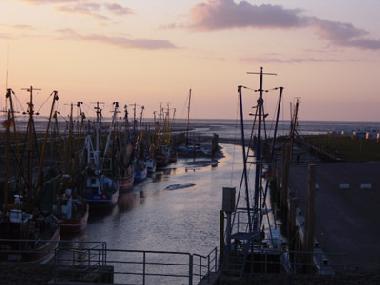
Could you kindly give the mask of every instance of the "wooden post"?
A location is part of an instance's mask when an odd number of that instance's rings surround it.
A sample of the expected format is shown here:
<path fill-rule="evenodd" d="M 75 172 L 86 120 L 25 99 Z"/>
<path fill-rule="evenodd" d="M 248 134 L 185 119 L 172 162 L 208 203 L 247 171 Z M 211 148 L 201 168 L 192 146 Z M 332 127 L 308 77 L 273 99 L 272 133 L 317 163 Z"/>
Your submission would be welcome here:
<path fill-rule="evenodd" d="M 315 175 L 316 164 L 309 164 L 308 169 L 308 186 L 306 211 L 305 222 L 305 231 L 303 245 L 304 243 L 304 250 L 308 253 L 304 256 L 306 257 L 305 261 L 307 270 L 310 273 L 312 270 L 313 255 L 314 245 L 315 221 L 315 184 L 316 180 Z"/>

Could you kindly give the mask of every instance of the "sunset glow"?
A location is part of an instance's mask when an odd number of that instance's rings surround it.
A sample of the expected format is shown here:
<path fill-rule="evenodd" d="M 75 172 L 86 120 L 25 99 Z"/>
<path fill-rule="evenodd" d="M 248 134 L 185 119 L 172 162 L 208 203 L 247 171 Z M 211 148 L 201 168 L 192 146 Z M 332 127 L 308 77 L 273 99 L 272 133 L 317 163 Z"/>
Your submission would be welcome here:
<path fill-rule="evenodd" d="M 66 103 L 81 101 L 91 102 L 102 101 L 110 104 L 115 101 L 145 105 L 147 117 L 152 117 L 152 112 L 157 109 L 160 103 L 168 103 L 177 108 L 179 117 L 185 117 L 186 96 L 189 88 L 193 90 L 192 117 L 236 119 L 237 85 L 243 84 L 257 89 L 258 77 L 246 75 L 246 71 L 257 71 L 261 65 L 266 71 L 279 73 L 278 77 L 266 78 L 265 87 L 285 86 L 285 120 L 289 115 L 288 104 L 296 97 L 301 97 L 300 120 L 379 121 L 380 93 L 379 67 L 380 55 L 380 2 L 376 0 L 287 1 L 177 0 L 2 0 L 0 4 L 0 75 L 1 105 L 3 105 L 6 86 L 12 88 L 21 102 L 25 103 L 27 95 L 21 88 L 31 85 L 43 89 L 37 95 L 37 105 L 42 104 L 53 89 L 60 92 L 60 106 L 64 111 Z M 274 110 L 277 94 L 268 95 L 268 101 Z M 247 110 L 256 97 L 247 95 Z"/>

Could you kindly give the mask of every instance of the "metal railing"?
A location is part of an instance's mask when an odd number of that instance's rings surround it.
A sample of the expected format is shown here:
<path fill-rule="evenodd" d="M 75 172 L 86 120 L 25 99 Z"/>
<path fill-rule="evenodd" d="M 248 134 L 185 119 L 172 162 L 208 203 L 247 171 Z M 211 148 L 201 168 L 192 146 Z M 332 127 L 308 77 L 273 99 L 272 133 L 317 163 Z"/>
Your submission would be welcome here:
<path fill-rule="evenodd" d="M 84 281 L 99 280 L 105 283 L 132 284 L 190 284 L 207 283 L 213 273 L 219 272 L 220 266 L 218 249 L 216 247 L 207 255 L 191 254 L 186 252 L 166 251 L 129 250 L 121 249 L 108 249 L 105 242 L 88 242 L 60 241 L 56 246 L 48 247 L 51 251 L 44 251 L 43 254 L 53 254 L 52 265 L 51 279 L 57 281 Z M 227 266 L 239 268 L 238 275 L 242 271 L 249 275 L 256 272 L 265 273 L 287 272 L 293 274 L 312 273 L 327 274 L 333 274 L 337 272 L 355 272 L 370 267 L 380 270 L 380 264 L 349 264 L 347 254 L 329 254 L 316 249 L 312 252 L 298 251 L 286 251 L 278 249 L 264 248 L 253 248 L 251 254 L 246 256 L 240 251 L 232 251 L 230 264 L 226 264 L 226 252 L 224 256 L 222 271 L 228 270 Z M 0 263 L 35 264 L 39 261 L 26 263 L 24 259 L 4 259 L 4 257 L 21 255 L 42 254 L 31 245 L 47 243 L 46 244 L 56 245 L 52 241 L 18 240 L 0 240 Z M 23 246 L 10 248 L 13 243 Z"/>
<path fill-rule="evenodd" d="M 56 277 L 60 277 L 60 272 L 66 272 L 68 266 L 75 267 L 74 275 L 78 276 L 78 270 L 82 275 L 96 272 L 100 275 L 109 273 L 109 266 L 113 266 L 113 275 L 117 283 L 128 284 L 196 284 L 205 278 L 209 278 L 210 272 L 218 272 L 218 250 L 216 247 L 206 256 L 195 254 L 193 255 L 185 252 L 163 251 L 130 250 L 120 249 L 108 249 L 102 243 L 84 247 L 83 245 L 79 248 L 76 246 L 72 247 L 68 246 L 57 248 L 55 258 Z"/>
<path fill-rule="evenodd" d="M 184 252 L 168 251 L 129 250 L 121 249 L 108 249 L 105 242 L 92 242 L 25 240 L 0 240 L 0 263 L 39 264 L 41 255 L 48 256 L 50 264 L 55 269 L 51 271 L 53 281 L 81 281 L 93 278 L 104 279 L 123 284 L 196 284 L 205 278 L 209 278 L 210 272 L 217 272 L 219 264 L 218 250 L 216 247 L 206 256 Z M 36 243 L 46 245 L 46 250 L 42 253 L 39 247 L 35 247 Z M 30 259 L 25 259 L 26 255 Z M 30 257 L 38 257 L 34 259 Z"/>
<path fill-rule="evenodd" d="M 57 258 L 57 251 L 67 248 L 71 248 L 75 247 L 77 249 L 87 250 L 93 248 L 100 248 L 104 251 L 106 248 L 106 242 L 86 242 L 74 241 L 52 240 L 42 240 L 20 239 L 19 240 L 13 239 L 0 239 L 0 263 L 20 263 L 35 264 L 48 263 Z"/>
<path fill-rule="evenodd" d="M 380 263 L 361 263 L 349 262 L 350 255 L 341 253 L 326 253 L 317 249 L 313 251 L 287 251 L 278 249 L 264 248 L 255 248 L 247 257 L 240 251 L 231 251 L 227 257 L 226 255 L 222 269 L 224 271 L 234 271 L 230 269 L 240 268 L 238 273 L 235 269 L 235 274 L 240 273 L 240 270 L 246 274 L 269 273 L 271 274 L 285 272 L 289 274 L 308 274 L 329 275 L 360 272 L 380 272 Z"/>
<path fill-rule="evenodd" d="M 196 254 L 193 255 L 193 276 L 194 274 L 196 280 L 200 282 L 205 279 L 207 279 L 207 281 L 210 281 L 210 277 L 211 273 L 215 273 L 218 272 L 219 267 L 218 266 L 218 248 L 216 247 L 206 256 L 204 256 Z"/>
<path fill-rule="evenodd" d="M 165 251 L 132 250 L 118 249 L 106 249 L 95 247 L 83 249 L 71 248 L 66 248 L 57 250 L 56 264 L 56 268 L 66 270 L 69 263 L 77 269 L 75 274 L 79 275 L 77 270 L 82 270 L 82 277 L 89 272 L 93 273 L 96 272 L 100 275 L 109 273 L 109 265 L 113 268 L 113 274 L 116 283 L 125 284 L 196 284 L 205 278 L 209 278 L 210 272 L 218 272 L 218 251 L 216 247 L 206 256 L 195 254 L 193 255 L 185 252 Z"/>

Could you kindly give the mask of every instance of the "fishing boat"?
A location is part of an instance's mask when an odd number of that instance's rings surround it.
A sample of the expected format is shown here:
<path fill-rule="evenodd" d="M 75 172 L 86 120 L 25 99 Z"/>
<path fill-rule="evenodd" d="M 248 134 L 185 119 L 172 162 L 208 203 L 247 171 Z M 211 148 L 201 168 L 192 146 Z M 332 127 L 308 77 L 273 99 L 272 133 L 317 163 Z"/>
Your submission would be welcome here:
<path fill-rule="evenodd" d="M 157 164 L 156 165 L 156 160 L 152 158 L 148 158 L 150 159 L 147 159 L 145 163 L 146 163 L 147 170 L 148 174 L 152 174 L 152 173 L 156 172 Z"/>
<path fill-rule="evenodd" d="M 143 182 L 147 177 L 148 172 L 147 167 L 147 166 L 144 160 L 140 159 L 136 162 L 134 169 L 134 182 L 135 184 Z"/>
<path fill-rule="evenodd" d="M 61 231 L 61 235 L 70 235 L 82 232 L 86 227 L 89 214 L 89 206 L 87 202 L 79 195 L 77 189 L 65 188 L 64 193 L 60 194 L 54 206 L 54 212 L 58 219 L 58 221 Z"/>
<path fill-rule="evenodd" d="M 132 190 L 134 185 L 134 147 L 132 141 L 132 135 L 131 131 L 129 127 L 128 110 L 128 105 L 124 105 L 124 126 L 123 124 L 124 129 L 122 133 L 121 143 L 120 166 L 120 176 L 119 180 L 120 188 L 120 193 L 128 192 Z"/>
<path fill-rule="evenodd" d="M 178 159 L 178 155 L 177 151 L 173 148 L 170 149 L 169 158 L 169 163 L 176 163 Z"/>
<path fill-rule="evenodd" d="M 60 230 L 58 226 L 57 221 L 54 216 L 50 215 L 47 217 L 40 215 L 34 215 L 19 209 L 13 208 L 8 211 L 8 216 L 2 216 L 0 222 L 0 262 L 8 262 L 46 264 L 54 257 L 56 247 L 57 247 L 60 240 Z"/>
<path fill-rule="evenodd" d="M 65 216 L 58 221 L 60 226 L 61 234 L 64 235 L 69 235 L 79 233 L 83 231 L 86 228 L 89 214 L 89 206 L 87 203 L 83 203 L 81 200 L 77 199 L 73 199 L 71 203 L 72 203 L 72 207 L 76 208 L 75 209 L 74 211 L 75 215 L 68 215 L 66 209 L 65 212 L 63 212 L 67 215 Z"/>
<path fill-rule="evenodd" d="M 111 168 L 116 164 L 112 164 L 112 156 L 111 158 L 107 156 L 111 143 L 112 131 L 115 125 L 116 117 L 118 110 L 118 104 L 115 104 L 111 125 L 109 129 L 105 146 L 102 153 L 100 150 L 101 113 L 100 103 L 98 101 L 95 108 L 97 116 L 97 120 L 95 126 L 95 136 L 96 142 L 94 147 L 90 133 L 86 136 L 84 146 L 84 152 L 86 159 L 86 166 L 84 175 L 85 177 L 85 182 L 83 194 L 85 201 L 89 203 L 93 207 L 99 206 L 102 207 L 111 207 L 117 204 L 119 193 L 119 185 L 118 178 L 115 180 L 105 175 L 106 169 L 108 170 L 107 166 Z"/>
<path fill-rule="evenodd" d="M 177 161 L 177 152 L 171 149 L 174 147 L 172 145 L 171 126 L 174 120 L 176 110 L 174 107 L 173 114 L 173 118 L 171 118 L 170 113 L 171 109 L 168 103 L 166 111 L 160 105 L 160 119 L 156 124 L 156 134 L 157 132 L 155 143 L 157 147 L 154 155 L 158 169 L 166 166 L 170 163 Z"/>
<path fill-rule="evenodd" d="M 70 117 L 68 127 L 68 135 L 65 141 L 65 153 L 63 166 L 63 170 L 67 173 L 73 173 L 71 174 L 64 174 L 59 177 L 58 187 L 59 189 L 56 200 L 53 207 L 54 213 L 58 219 L 61 232 L 61 234 L 66 236 L 79 233 L 86 228 L 89 214 L 89 205 L 82 197 L 81 192 L 82 186 L 80 182 L 84 177 L 80 176 L 77 177 L 74 173 L 78 170 L 79 165 L 74 164 L 70 158 L 75 157 L 74 145 L 73 143 L 74 139 L 73 134 L 74 130 L 73 115 L 73 104 L 70 104 Z M 80 115 L 83 119 L 84 114 L 80 111 Z M 80 102 L 76 105 L 80 108 Z M 79 127 L 79 133 L 80 133 L 82 127 Z M 56 131 L 59 135 L 59 130 Z"/>
<path fill-rule="evenodd" d="M 2 123 L 5 128 L 5 167 L 1 192 L 2 210 L 0 214 L 0 262 L 43 263 L 49 262 L 54 255 L 60 239 L 60 229 L 56 218 L 51 211 L 47 210 L 52 205 L 42 205 L 40 198 L 47 194 L 52 194 L 52 192 L 45 192 L 45 180 L 47 176 L 45 172 L 45 150 L 49 128 L 56 101 L 58 101 L 58 91 L 53 91 L 50 95 L 53 99 L 47 128 L 38 156 L 36 148 L 38 142 L 34 121 L 33 91 L 38 89 L 31 87 L 26 89 L 30 97 L 27 111 L 28 119 L 26 131 L 26 140 L 22 141 L 16 128 L 15 113 L 12 98 L 14 94 L 12 89 L 7 90 L 6 99 L 9 107 L 7 111 L 7 119 Z M 21 151 L 19 145 L 23 146 Z"/>
<path fill-rule="evenodd" d="M 84 193 L 84 199 L 88 202 L 90 206 L 95 207 L 97 206 L 102 207 L 113 206 L 117 204 L 119 195 L 119 184 L 113 180 L 103 175 L 98 173 L 92 172 L 87 175 Z"/>
<path fill-rule="evenodd" d="M 155 159 L 156 161 L 157 167 L 164 167 L 168 165 L 169 164 L 170 154 L 170 149 L 168 145 L 160 145 L 160 146 L 155 155 Z"/>
<path fill-rule="evenodd" d="M 222 240 L 222 246 L 224 253 L 222 263 L 222 283 L 229 278 L 229 271 L 234 266 L 238 269 L 235 274 L 242 280 L 257 273 L 264 272 L 276 273 L 285 272 L 288 267 L 282 264 L 286 261 L 286 255 L 279 246 L 275 232 L 277 225 L 273 223 L 274 217 L 269 216 L 272 212 L 269 200 L 269 180 L 264 180 L 263 173 L 263 168 L 273 163 L 281 103 L 282 87 L 271 89 L 272 90 L 280 90 L 274 134 L 272 140 L 272 149 L 270 158 L 266 161 L 263 156 L 263 145 L 267 137 L 266 130 L 266 119 L 267 115 L 264 111 L 264 100 L 263 95 L 264 91 L 263 84 L 263 76 L 272 74 L 263 73 L 262 67 L 259 73 L 254 73 L 260 75 L 260 86 L 258 90 L 240 85 L 238 89 L 240 110 L 241 149 L 243 170 L 240 179 L 240 186 L 238 195 L 236 195 L 236 188 L 223 188 L 223 211 L 227 221 L 224 236 Z M 246 145 L 243 111 L 243 89 L 259 93 L 257 104 L 253 107 L 256 111 L 253 118 L 249 143 Z M 255 146 L 253 154 L 253 144 Z"/>
<path fill-rule="evenodd" d="M 122 193 L 130 191 L 133 189 L 135 179 L 134 172 L 134 165 L 132 164 L 131 163 L 128 167 L 124 168 L 123 168 L 120 179 L 119 178 L 120 192 Z"/>

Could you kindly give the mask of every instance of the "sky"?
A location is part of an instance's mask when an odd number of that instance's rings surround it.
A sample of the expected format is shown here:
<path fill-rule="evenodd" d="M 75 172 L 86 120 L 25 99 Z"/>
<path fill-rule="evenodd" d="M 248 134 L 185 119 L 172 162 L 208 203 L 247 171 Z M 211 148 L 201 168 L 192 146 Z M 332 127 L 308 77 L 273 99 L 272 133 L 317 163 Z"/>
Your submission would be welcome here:
<path fill-rule="evenodd" d="M 68 104 L 83 100 L 88 117 L 94 114 L 92 103 L 96 101 L 104 102 L 105 115 L 111 111 L 113 101 L 118 101 L 122 105 L 135 103 L 145 106 L 145 117 L 152 117 L 154 111 L 159 109 L 160 103 L 177 109 L 176 117 L 186 117 L 186 102 L 189 88 L 192 88 L 191 118 L 202 118 L 237 119 L 238 107 L 237 86 L 241 84 L 257 90 L 259 82 L 256 75 L 247 75 L 247 71 L 258 71 L 262 65 L 265 72 L 273 72 L 279 75 L 264 77 L 264 89 L 284 86 L 283 119 L 289 119 L 289 103 L 300 97 L 300 120 L 380 121 L 380 16 L 380 0 L 331 0 L 327 1 L 307 0 L 256 0 L 149 0 L 0 0 L 0 102 L 3 108 L 6 87 L 12 88 L 16 94 L 18 111 L 26 110 L 27 93 L 20 89 L 31 85 L 42 90 L 35 93 L 35 105 L 43 114 L 49 111 L 48 95 L 54 90 L 58 90 L 60 95 L 59 106 L 62 115 L 68 113 Z M 273 116 L 278 98 L 277 91 L 265 93 L 266 110 Z M 257 99 L 257 94 L 246 90 L 243 95 L 246 115 Z"/>

